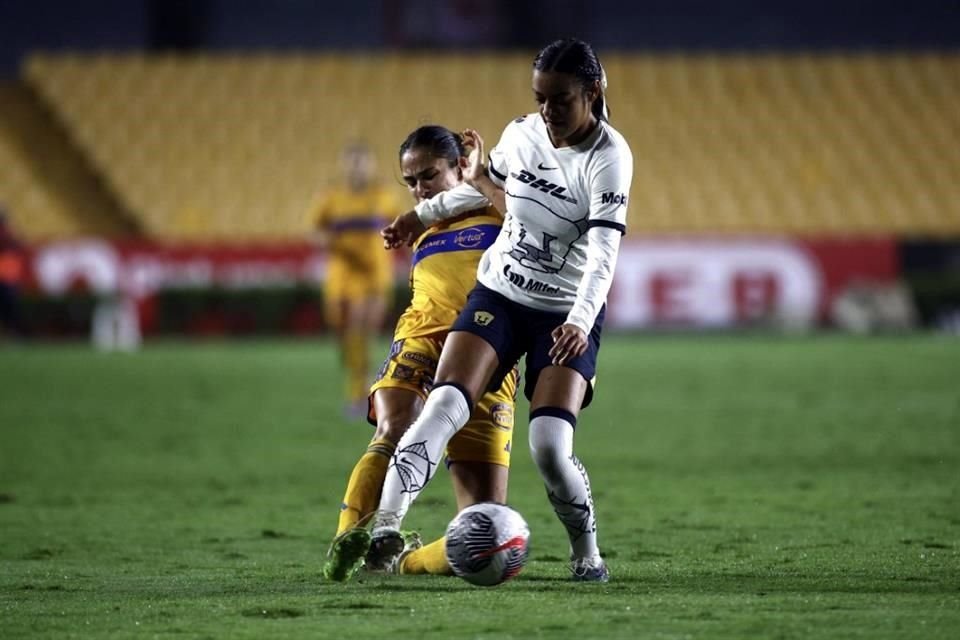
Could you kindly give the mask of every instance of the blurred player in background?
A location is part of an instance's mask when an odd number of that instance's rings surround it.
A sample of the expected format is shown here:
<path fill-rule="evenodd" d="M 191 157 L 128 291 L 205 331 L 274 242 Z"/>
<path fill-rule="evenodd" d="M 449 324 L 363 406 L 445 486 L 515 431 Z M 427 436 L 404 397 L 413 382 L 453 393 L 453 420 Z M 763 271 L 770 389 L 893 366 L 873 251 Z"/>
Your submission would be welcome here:
<path fill-rule="evenodd" d="M 590 44 L 569 38 L 547 45 L 534 60 L 532 86 L 539 110 L 507 125 L 485 168 L 479 152 L 465 171 L 467 184 L 423 202 L 383 231 L 389 246 L 403 245 L 428 225 L 489 202 L 507 202 L 503 230 L 480 261 L 476 285 L 444 345 L 433 388 L 419 417 L 400 441 L 385 480 L 379 509 L 372 525 L 372 541 L 368 562 L 385 562 L 403 550 L 399 528 L 408 507 L 430 479 L 448 441 L 466 424 L 476 399 L 526 355 L 525 391 L 530 401 L 529 445 L 555 512 L 568 533 L 574 581 L 606 582 L 610 576 L 598 548 L 594 505 L 587 472 L 572 450 L 577 414 L 591 399 L 606 298 L 613 278 L 620 239 L 625 229 L 627 196 L 632 181 L 632 154 L 624 138 L 609 125 L 604 93 L 607 80 Z"/>
<path fill-rule="evenodd" d="M 483 251 L 494 241 L 502 223 L 502 215 L 492 207 L 484 205 L 428 228 L 414 243 L 410 280 L 413 299 L 397 323 L 391 349 L 370 392 L 369 419 L 377 427 L 373 438 L 351 474 L 341 508 L 337 532 L 324 573 L 330 580 L 346 580 L 360 567 L 370 542 L 370 534 L 362 526 L 377 507 L 388 464 L 400 439 L 422 409 L 433 381 L 441 348 L 449 330 L 476 281 L 476 267 Z M 476 502 L 506 500 L 517 374 L 511 370 L 497 390 L 482 396 L 466 426 L 446 446 L 446 456 L 459 510 Z M 416 203 L 460 185 L 467 160 L 462 137 L 443 127 L 430 125 L 415 129 L 400 146 L 401 174 Z M 394 568 L 401 573 L 451 574 L 445 555 L 445 539 L 440 539 L 402 556 L 396 567 L 374 566 L 371 570 Z"/>
<path fill-rule="evenodd" d="M 366 413 L 370 369 L 368 346 L 369 340 L 380 330 L 392 287 L 392 259 L 383 251 L 379 230 L 385 222 L 396 214 L 400 206 L 392 191 L 377 182 L 375 158 L 370 148 L 362 143 L 353 143 L 344 150 L 342 158 L 345 179 L 343 186 L 328 191 L 311 209 L 315 243 L 329 253 L 324 291 L 326 323 L 336 334 L 339 341 L 342 363 L 346 372 L 345 413 L 352 417 L 363 417 Z"/>

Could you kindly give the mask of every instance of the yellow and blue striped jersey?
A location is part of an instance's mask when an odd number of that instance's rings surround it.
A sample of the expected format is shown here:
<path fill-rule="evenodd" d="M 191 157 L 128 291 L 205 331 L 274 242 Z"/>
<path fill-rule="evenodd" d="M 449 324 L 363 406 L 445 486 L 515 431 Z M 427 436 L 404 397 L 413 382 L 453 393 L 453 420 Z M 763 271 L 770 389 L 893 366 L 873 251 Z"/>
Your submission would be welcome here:
<path fill-rule="evenodd" d="M 310 217 L 314 226 L 329 235 L 331 260 L 338 267 L 357 275 L 368 274 L 390 274 L 391 256 L 384 249 L 379 231 L 403 210 L 393 192 L 382 186 L 375 185 L 361 191 L 355 191 L 345 188 L 336 188 L 326 193 L 312 208 Z"/>
<path fill-rule="evenodd" d="M 435 334 L 448 331 L 466 302 L 467 295 L 476 283 L 477 266 L 482 254 L 493 242 L 499 233 L 503 218 L 492 206 L 469 212 L 431 227 L 420 236 L 414 245 L 410 281 L 412 292 L 411 304 L 399 319 L 394 340 Z"/>

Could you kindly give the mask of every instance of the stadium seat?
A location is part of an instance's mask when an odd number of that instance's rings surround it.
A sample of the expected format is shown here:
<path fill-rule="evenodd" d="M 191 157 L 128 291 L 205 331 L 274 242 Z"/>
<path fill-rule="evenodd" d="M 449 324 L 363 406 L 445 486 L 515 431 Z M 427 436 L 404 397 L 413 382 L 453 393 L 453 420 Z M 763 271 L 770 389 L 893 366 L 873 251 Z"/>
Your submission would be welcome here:
<path fill-rule="evenodd" d="M 36 55 L 26 67 L 26 77 L 47 100 L 121 201 L 156 237 L 234 240 L 295 238 L 305 234 L 304 213 L 314 193 L 337 181 L 340 148 L 361 137 L 374 146 L 384 178 L 403 193 L 396 167 L 396 147 L 411 128 L 429 122 L 479 129 L 492 146 L 509 119 L 535 108 L 529 88 L 529 55 L 229 55 L 190 56 L 98 55 Z M 630 233 L 737 233 L 950 235 L 960 232 L 960 88 L 960 55 L 931 53 L 886 55 L 609 55 L 605 59 L 613 121 L 630 142 L 636 157 L 629 225 Z"/>
<path fill-rule="evenodd" d="M 20 82 L 0 83 L 0 204 L 11 215 L 12 223 L 20 236 L 30 241 L 89 235 L 119 235 L 132 232 L 134 226 L 123 215 L 122 210 L 105 193 L 94 172 L 86 165 L 84 159 L 33 93 Z"/>

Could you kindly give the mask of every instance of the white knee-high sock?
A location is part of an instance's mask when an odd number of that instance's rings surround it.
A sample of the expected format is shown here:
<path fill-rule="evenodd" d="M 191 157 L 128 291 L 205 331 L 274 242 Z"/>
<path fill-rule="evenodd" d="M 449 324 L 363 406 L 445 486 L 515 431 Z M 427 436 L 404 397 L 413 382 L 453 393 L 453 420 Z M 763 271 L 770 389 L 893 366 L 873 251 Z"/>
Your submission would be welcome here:
<path fill-rule="evenodd" d="M 471 404 L 463 390 L 458 385 L 443 385 L 435 387 L 429 395 L 421 413 L 403 436 L 398 444 L 387 471 L 378 511 L 372 528 L 398 529 L 409 507 L 433 476 L 441 460 L 448 441 L 466 424 L 471 413 Z"/>
<path fill-rule="evenodd" d="M 584 467 L 573 453 L 573 442 L 575 417 L 567 411 L 548 408 L 541 408 L 533 412 L 529 428 L 529 443 L 532 456 L 539 470 L 555 513 L 566 528 L 574 558 L 599 559 L 599 550 L 597 542 L 595 513 L 588 475 Z"/>

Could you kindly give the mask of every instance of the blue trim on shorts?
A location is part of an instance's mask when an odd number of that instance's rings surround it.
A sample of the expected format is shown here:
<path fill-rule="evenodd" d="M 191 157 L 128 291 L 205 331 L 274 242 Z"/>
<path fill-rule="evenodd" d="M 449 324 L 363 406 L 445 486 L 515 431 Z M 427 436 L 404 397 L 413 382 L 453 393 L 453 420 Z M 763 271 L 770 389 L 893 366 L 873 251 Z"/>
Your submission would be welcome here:
<path fill-rule="evenodd" d="M 484 224 L 461 229 L 447 231 L 428 236 L 415 251 L 412 260 L 413 266 L 423 259 L 436 254 L 454 251 L 471 250 L 485 250 L 494 243 L 501 229 L 500 225 Z"/>
<path fill-rule="evenodd" d="M 577 417 L 567 410 L 557 407 L 543 406 L 531 412 L 529 418 L 531 422 L 538 417 L 551 417 L 560 419 L 566 421 L 575 429 L 577 424 Z"/>

